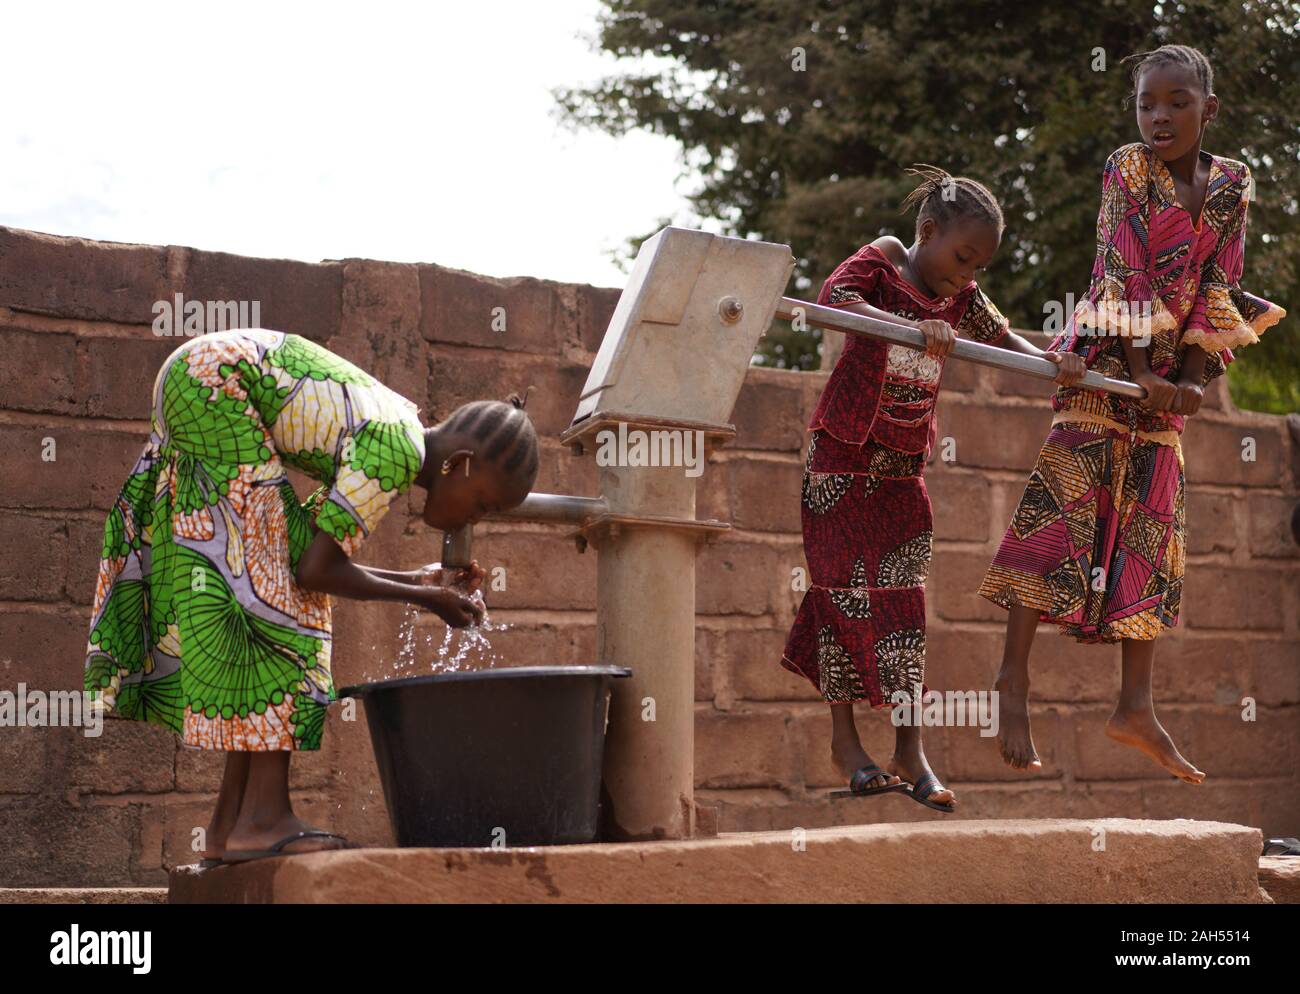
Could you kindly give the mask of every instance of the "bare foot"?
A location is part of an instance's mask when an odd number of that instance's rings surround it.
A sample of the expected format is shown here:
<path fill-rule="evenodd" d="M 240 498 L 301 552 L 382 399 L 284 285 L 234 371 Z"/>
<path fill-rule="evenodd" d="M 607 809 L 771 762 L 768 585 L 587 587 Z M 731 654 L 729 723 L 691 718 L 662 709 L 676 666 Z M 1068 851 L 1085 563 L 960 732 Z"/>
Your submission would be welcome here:
<path fill-rule="evenodd" d="M 303 830 L 317 830 L 292 815 L 287 816 L 267 826 L 257 826 L 239 823 L 233 828 L 225 842 L 225 851 L 266 850 L 282 839 Z M 339 838 L 317 836 L 296 839 L 280 848 L 285 854 L 348 848 L 348 843 Z"/>
<path fill-rule="evenodd" d="M 1200 784 L 1206 776 L 1182 756 L 1167 733 L 1160 724 L 1153 711 L 1116 711 L 1110 718 L 1105 727 L 1105 734 L 1113 740 L 1138 749 L 1173 775 L 1189 783 Z"/>
<path fill-rule="evenodd" d="M 1042 765 L 1033 743 L 1027 704 L 1027 689 L 1018 690 L 1000 681 L 995 681 L 993 688 L 998 704 L 998 744 L 1001 755 L 1006 764 L 1017 769 L 1041 769 Z"/>
<path fill-rule="evenodd" d="M 898 775 L 914 784 L 924 775 L 933 772 L 923 752 L 918 749 L 904 754 L 895 753 L 888 765 L 890 772 Z M 948 788 L 942 787 L 929 794 L 927 799 L 937 804 L 955 807 L 955 794 Z"/>
<path fill-rule="evenodd" d="M 851 779 L 855 771 L 865 766 L 877 766 L 858 742 L 837 743 L 833 739 L 831 753 L 833 764 L 847 780 Z M 866 790 L 900 783 L 899 777 L 882 772 L 868 779 L 864 786 Z"/>

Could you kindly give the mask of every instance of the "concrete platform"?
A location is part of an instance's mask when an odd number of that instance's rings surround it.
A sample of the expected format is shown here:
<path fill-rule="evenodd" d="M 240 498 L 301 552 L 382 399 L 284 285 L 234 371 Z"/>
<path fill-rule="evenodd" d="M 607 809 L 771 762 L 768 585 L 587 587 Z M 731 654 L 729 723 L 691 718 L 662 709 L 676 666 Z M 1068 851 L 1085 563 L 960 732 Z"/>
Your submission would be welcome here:
<path fill-rule="evenodd" d="M 757 833 L 724 833 L 713 839 L 506 849 L 371 849 L 304 854 L 206 870 L 181 866 L 170 874 L 171 903 L 515 903 L 997 902 L 1018 903 L 1270 903 L 1257 878 L 1263 837 L 1258 829 L 1220 822 L 1100 819 L 971 821 L 948 824 L 885 824 Z"/>
<path fill-rule="evenodd" d="M 1259 876 L 1261 885 L 1276 904 L 1300 904 L 1300 857 L 1290 856 L 1269 856 L 1260 858 Z"/>
<path fill-rule="evenodd" d="M 38 904 L 116 905 L 123 904 L 163 904 L 168 902 L 168 889 L 163 887 L 89 888 L 0 888 L 0 905 Z"/>

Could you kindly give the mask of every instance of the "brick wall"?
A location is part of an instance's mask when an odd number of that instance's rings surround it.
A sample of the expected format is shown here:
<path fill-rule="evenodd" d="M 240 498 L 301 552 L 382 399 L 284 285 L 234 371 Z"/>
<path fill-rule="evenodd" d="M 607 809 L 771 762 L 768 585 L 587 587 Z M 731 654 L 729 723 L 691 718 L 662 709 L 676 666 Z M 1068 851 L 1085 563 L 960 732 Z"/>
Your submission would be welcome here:
<path fill-rule="evenodd" d="M 148 434 L 149 390 L 159 364 L 180 341 L 152 334 L 153 302 L 160 300 L 258 300 L 263 325 L 306 335 L 354 361 L 440 419 L 464 401 L 535 386 L 528 407 L 545 442 L 538 490 L 595 495 L 593 465 L 558 446 L 618 291 L 521 278 L 499 281 L 440 266 L 345 260 L 314 265 L 165 247 L 99 243 L 0 228 L 0 544 L 0 690 L 79 688 L 103 517 Z M 1223 819 L 1295 835 L 1300 814 L 1296 759 L 1300 704 L 1299 560 L 1285 529 L 1300 478 L 1300 455 L 1281 418 L 1237 412 L 1220 389 L 1187 431 L 1190 557 L 1182 624 L 1159 646 L 1156 678 L 1162 716 L 1187 755 L 1210 775 L 1200 788 L 1181 785 L 1100 734 L 1118 686 L 1118 649 L 1078 646 L 1044 629 L 1033 655 L 1035 732 L 1045 769 L 1031 777 L 1004 768 L 991 741 L 962 728 L 926 730 L 932 762 L 960 794 L 963 817 L 1145 816 Z M 802 563 L 798 503 L 804 425 L 826 375 L 753 369 L 733 413 L 739 437 L 715 456 L 701 482 L 697 514 L 732 521 L 732 534 L 702 548 L 699 560 L 696 685 L 698 798 L 725 831 L 938 817 L 898 796 L 830 804 L 823 796 L 837 779 L 827 760 L 829 715 L 811 688 L 776 663 L 798 600 L 790 575 Z M 160 884 L 171 864 L 191 861 L 192 832 L 206 823 L 220 778 L 222 757 L 180 748 L 172 734 L 136 723 L 112 722 L 96 740 L 75 729 L 0 728 L 0 886 Z M 936 509 L 936 554 L 929 588 L 929 682 L 939 688 L 985 688 L 1000 655 L 1000 612 L 972 593 L 998 541 L 1049 422 L 1047 386 L 953 362 L 940 408 L 940 433 L 956 440 L 956 463 L 932 463 L 927 478 Z M 492 642 L 508 663 L 574 663 L 594 660 L 595 556 L 577 553 L 559 528 L 488 522 L 475 549 L 485 566 L 508 565 L 508 589 L 491 597 L 494 619 L 512 626 Z M 363 718 L 334 708 L 321 752 L 296 758 L 291 779 L 299 814 L 375 845 L 392 841 Z M 335 608 L 335 677 L 339 686 L 393 672 L 403 606 L 338 602 Z M 420 491 L 388 516 L 361 556 L 369 564 L 406 568 L 438 558 L 441 536 L 419 522 Z M 883 760 L 893 744 L 887 718 L 864 714 L 859 721 L 868 750 Z M 1242 722 L 1240 700 L 1257 699 L 1258 721 Z M 507 330 L 491 331 L 492 308 L 505 307 Z M 1257 440 L 1254 463 L 1239 458 L 1245 435 Z M 437 620 L 419 624 L 420 637 L 441 638 Z M 56 441 L 55 460 L 40 457 L 47 437 Z"/>

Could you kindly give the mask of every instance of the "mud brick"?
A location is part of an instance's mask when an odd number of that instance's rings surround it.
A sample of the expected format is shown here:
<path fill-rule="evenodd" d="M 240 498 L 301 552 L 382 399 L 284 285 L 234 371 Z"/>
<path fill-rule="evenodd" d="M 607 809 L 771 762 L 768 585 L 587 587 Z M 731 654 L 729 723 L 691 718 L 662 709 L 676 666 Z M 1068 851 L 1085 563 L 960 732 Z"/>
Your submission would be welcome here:
<path fill-rule="evenodd" d="M 419 334 L 420 293 L 418 266 L 349 258 L 342 263 L 342 302 L 338 334 L 323 343 L 327 348 L 366 370 L 391 389 L 417 404 L 422 420 L 429 424 L 431 375 L 433 358 L 428 344 Z"/>
<path fill-rule="evenodd" d="M 54 518 L 7 510 L 0 513 L 0 546 L 6 550 L 0 561 L 0 599 L 31 601 L 52 601 L 62 599 L 62 579 L 58 566 L 67 559 L 68 523 Z"/>
<path fill-rule="evenodd" d="M 1186 531 L 1187 551 L 1194 555 L 1218 552 L 1232 552 L 1237 546 L 1237 510 L 1240 500 L 1232 495 L 1208 492 L 1191 486 L 1186 493 Z"/>
<path fill-rule="evenodd" d="M 985 368 L 982 373 L 993 392 L 1000 397 L 1017 397 L 1034 398 L 1046 402 L 1055 393 L 1057 386 L 1052 380 L 1042 379 L 1013 371 L 996 368 Z"/>
<path fill-rule="evenodd" d="M 215 794 L 220 788 L 224 774 L 226 754 L 222 752 L 186 747 L 178 741 L 175 754 L 175 788 L 178 792 Z"/>
<path fill-rule="evenodd" d="M 433 368 L 431 423 L 444 419 L 462 404 L 481 399 L 503 400 L 511 393 L 523 394 L 530 385 L 534 388 L 528 396 L 527 409 L 539 436 L 558 436 L 570 425 L 587 373 L 586 368 L 576 363 L 520 356 L 510 356 L 485 350 L 474 352 L 466 350 L 451 354 L 441 351 L 435 353 Z"/>
<path fill-rule="evenodd" d="M 1285 597 L 1287 574 L 1277 570 L 1255 568 L 1242 569 L 1200 563 L 1187 571 L 1179 624 L 1186 623 L 1193 628 L 1209 628 L 1265 630 L 1281 630 L 1284 623 L 1282 605 Z"/>
<path fill-rule="evenodd" d="M 62 771 L 55 768 L 52 762 L 51 750 L 55 748 L 49 728 L 0 726 L 0 794 L 25 794 L 40 793 L 48 788 L 47 778 Z M 16 694 L 18 688 L 5 685 L 0 690 Z"/>
<path fill-rule="evenodd" d="M 761 615 L 773 610 L 785 600 L 784 591 L 789 585 L 791 556 L 784 554 L 784 550 L 764 543 L 721 540 L 704 545 L 697 558 L 696 611 L 700 614 L 724 614 Z"/>
<path fill-rule="evenodd" d="M 60 540 L 64 555 L 62 567 L 56 574 L 53 570 L 54 579 L 61 581 L 61 593 L 63 598 L 86 609 L 87 624 L 95 592 L 104 532 L 105 522 L 97 517 L 69 518 L 65 520 L 66 535 Z"/>
<path fill-rule="evenodd" d="M 1291 520 L 1300 498 L 1294 495 L 1283 496 L 1252 493 L 1246 498 L 1250 525 L 1250 551 L 1255 556 L 1269 558 L 1300 558 L 1300 546 L 1291 533 Z"/>
<path fill-rule="evenodd" d="M 1115 702 L 1119 689 L 1119 646 L 1082 644 L 1063 634 L 1058 626 L 1048 623 L 1039 624 L 1030 658 L 1030 701 L 1077 702 Z"/>
<path fill-rule="evenodd" d="M 1209 483 L 1263 487 L 1276 487 L 1281 477 L 1285 456 L 1279 427 L 1271 424 L 1249 424 L 1214 422 L 1194 417 L 1188 419 L 1182 437 L 1188 484 Z M 1246 461 L 1242 456 L 1249 454 L 1245 443 L 1254 440 L 1254 461 Z"/>
<path fill-rule="evenodd" d="M 325 735 L 338 737 L 336 756 L 338 765 L 333 791 L 333 811 L 329 814 L 333 830 L 343 833 L 358 844 L 372 846 L 392 846 L 395 842 L 387 812 L 363 708 L 357 708 L 357 721 L 343 722 L 339 713 L 332 712 L 327 722 Z"/>
<path fill-rule="evenodd" d="M 1199 706 L 1187 741 L 1178 740 L 1181 752 L 1210 777 L 1243 778 L 1262 775 L 1285 776 L 1293 774 L 1296 769 L 1297 722 L 1294 709 L 1257 708 L 1253 722 L 1244 720 L 1242 706 L 1234 703 L 1223 707 Z"/>
<path fill-rule="evenodd" d="M 498 530 L 504 526 L 494 526 L 482 535 L 476 534 L 473 555 L 488 574 L 485 595 L 496 608 L 540 608 L 594 610 L 596 597 L 596 556 L 590 553 L 579 555 L 571 544 L 565 541 L 563 532 L 532 532 Z M 505 590 L 497 591 L 492 588 L 493 570 L 498 566 L 504 567 Z"/>
<path fill-rule="evenodd" d="M 1000 632 L 988 630 L 957 629 L 947 624 L 940 623 L 928 626 L 926 633 L 926 658 L 924 679 L 927 686 L 939 690 L 988 690 L 992 685 L 1001 657 L 1003 638 Z"/>
<path fill-rule="evenodd" d="M 945 362 L 940 382 L 940 392 L 972 392 L 978 389 L 984 370 L 979 366 L 970 362 L 955 359 Z"/>
<path fill-rule="evenodd" d="M 140 721 L 109 718 L 104 721 L 101 735 L 87 738 L 78 730 L 72 730 L 82 740 L 68 751 L 67 785 L 99 794 L 166 792 L 174 789 L 178 737 L 172 731 Z"/>
<path fill-rule="evenodd" d="M 990 483 L 983 475 L 952 468 L 937 459 L 926 472 L 925 479 L 933 510 L 935 538 L 939 540 L 989 541 L 993 524 Z"/>
<path fill-rule="evenodd" d="M 992 621 L 1005 622 L 1007 611 L 976 594 L 992 557 L 984 552 L 969 552 L 937 549 L 933 557 L 931 571 L 932 587 L 936 612 L 940 618 L 956 621 Z"/>
<path fill-rule="evenodd" d="M 805 427 L 816 404 L 808 405 L 804 382 L 805 374 L 789 371 L 750 368 L 740 391 L 731 417 L 738 433 L 729 447 L 741 449 L 757 449 L 781 451 L 799 451 L 804 441 Z"/>
<path fill-rule="evenodd" d="M 731 706 L 731 693 L 728 683 L 729 674 L 723 670 L 721 646 L 727 632 L 697 627 L 695 633 L 693 674 L 694 678 L 693 699 L 697 702 L 714 702 L 714 706 L 724 710 Z M 720 687 L 725 701 L 717 701 Z"/>
<path fill-rule="evenodd" d="M 7 841 L 0 849 L 0 878 L 7 887 L 41 886 L 112 887 L 133 884 L 132 858 L 140 835 L 138 806 L 116 805 L 73 807 L 53 797 L 25 797 L 0 801 L 0 837 Z"/>
<path fill-rule="evenodd" d="M 715 631 L 713 645 L 715 665 L 726 671 L 728 688 L 735 699 L 759 701 L 821 701 L 820 693 L 807 679 L 786 669 L 780 662 L 788 634 L 788 628 L 736 628 Z"/>
<path fill-rule="evenodd" d="M 790 783 L 794 775 L 793 755 L 785 715 L 777 712 L 720 712 L 707 705 L 697 705 L 695 725 L 695 767 L 697 784 L 704 787 L 779 786 Z"/>
<path fill-rule="evenodd" d="M 1153 677 L 1153 693 L 1157 703 L 1192 702 L 1225 705 L 1240 701 L 1245 694 L 1248 644 L 1242 640 L 1195 633 L 1177 628 L 1158 639 Z"/>
<path fill-rule="evenodd" d="M 1300 643 L 1293 637 L 1288 639 L 1251 639 L 1245 643 L 1246 668 L 1243 678 L 1243 689 L 1246 695 L 1254 697 L 1261 705 L 1270 706 L 1294 705 L 1300 702 Z"/>
<path fill-rule="evenodd" d="M 146 325 L 153 322 L 152 303 L 170 295 L 166 249 L 162 247 L 91 241 L 0 227 L 0 306 L 58 316 Z"/>
<path fill-rule="evenodd" d="M 421 301 L 420 266 L 360 259 L 346 259 L 342 265 L 340 338 L 368 338 L 379 359 L 402 351 L 403 342 L 417 343 L 418 315 Z"/>
<path fill-rule="evenodd" d="M 188 250 L 183 292 L 185 301 L 247 301 L 251 318 L 252 303 L 258 302 L 261 327 L 298 334 L 317 342 L 325 342 L 338 333 L 341 319 L 343 264 L 337 262 L 316 264 L 280 259 L 251 258 L 220 252 Z"/>
<path fill-rule="evenodd" d="M 955 440 L 955 466 L 967 468 L 1005 469 L 1026 472 L 1031 469 L 1050 429 L 1052 413 L 1046 406 L 1013 406 L 977 402 L 952 395 L 945 397 L 941 393 L 938 405 L 937 423 L 938 447 L 946 436 Z"/>
<path fill-rule="evenodd" d="M 1142 815 L 1149 818 L 1171 819 L 1177 818 L 1245 824 L 1257 824 L 1252 817 L 1253 795 L 1261 790 L 1259 784 L 1245 784 L 1219 777 L 1207 770 L 1205 764 L 1194 756 L 1189 758 L 1201 769 L 1207 772 L 1207 779 L 1195 787 L 1172 778 L 1164 778 L 1159 782 L 1142 785 Z"/>
<path fill-rule="evenodd" d="M 73 334 L 48 331 L 35 332 L 0 325 L 0 353 L 5 359 L 0 365 L 0 403 L 5 409 L 62 414 L 80 413 L 83 403 L 76 384 L 76 339 Z"/>
<path fill-rule="evenodd" d="M 727 477 L 733 525 L 740 529 L 797 533 L 801 532 L 800 499 L 803 466 L 795 460 L 777 461 L 766 459 L 734 458 L 717 468 L 724 469 Z"/>
<path fill-rule="evenodd" d="M 89 612 L 71 608 L 38 611 L 11 607 L 0 613 L 0 687 L 15 690 L 20 681 L 35 689 L 81 689 L 84 671 L 85 652 L 90 624 Z"/>
<path fill-rule="evenodd" d="M 172 352 L 187 340 L 182 337 L 157 337 L 148 328 L 140 328 L 130 334 L 113 338 L 96 337 L 84 340 L 85 357 L 84 376 L 78 383 L 78 394 L 83 398 L 87 412 L 90 416 L 149 420 L 153 409 L 153 386 L 159 371 Z"/>
<path fill-rule="evenodd" d="M 539 473 L 533 489 L 537 492 L 563 494 L 579 496 L 598 496 L 597 467 L 592 453 L 583 456 L 575 455 L 568 447 L 553 443 L 548 439 L 543 441 L 539 457 Z M 706 478 L 710 474 L 706 468 Z M 423 496 L 419 501 L 423 505 Z"/>
<path fill-rule="evenodd" d="M 56 425 L 0 425 L 0 451 L 5 454 L 6 473 L 0 475 L 0 505 L 12 507 L 75 509 L 95 508 L 105 511 L 110 507 L 147 442 L 147 432 L 136 433 L 90 430 L 70 423 Z M 53 439 L 54 458 L 47 462 L 43 457 L 47 438 Z"/>
<path fill-rule="evenodd" d="M 1230 397 L 1229 385 L 1226 377 L 1220 376 L 1214 380 L 1205 388 L 1201 405 L 1201 410 L 1221 410 L 1232 407 Z"/>
<path fill-rule="evenodd" d="M 567 336 L 576 334 L 577 315 L 568 307 L 563 306 L 555 283 L 527 277 L 497 279 L 439 266 L 420 266 L 421 333 L 428 342 L 470 345 L 521 352 L 556 355 Z M 505 329 L 497 332 L 493 326 L 498 317 L 504 318 Z"/>
<path fill-rule="evenodd" d="M 596 636 L 594 616 L 586 623 L 568 620 L 552 623 L 525 616 L 521 621 L 518 613 L 497 608 L 489 591 L 489 613 L 493 622 L 507 627 L 490 633 L 491 651 L 497 667 L 535 665 L 591 665 L 596 663 Z M 436 647 L 441 647 L 446 629 L 434 618 L 418 628 L 416 632 L 428 630 Z"/>

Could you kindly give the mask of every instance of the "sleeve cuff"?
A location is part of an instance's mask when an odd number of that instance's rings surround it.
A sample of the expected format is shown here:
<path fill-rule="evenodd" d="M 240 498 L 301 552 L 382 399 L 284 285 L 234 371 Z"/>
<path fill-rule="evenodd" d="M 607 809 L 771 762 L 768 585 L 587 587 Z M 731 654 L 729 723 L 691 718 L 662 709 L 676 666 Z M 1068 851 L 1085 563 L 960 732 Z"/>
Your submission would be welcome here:
<path fill-rule="evenodd" d="M 1078 328 L 1095 328 L 1101 336 L 1143 338 L 1176 331 L 1178 326 L 1174 317 L 1159 297 L 1144 299 L 1122 299 L 1104 298 L 1095 302 L 1084 300 L 1077 306 L 1075 314 L 1075 323 Z"/>
<path fill-rule="evenodd" d="M 1287 313 L 1284 308 L 1234 287 L 1211 287 L 1206 292 L 1190 319 L 1182 337 L 1182 345 L 1194 344 L 1209 352 L 1215 353 L 1256 343 L 1263 332 L 1279 322 Z"/>

